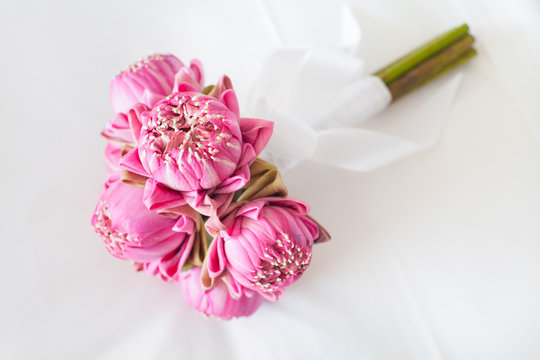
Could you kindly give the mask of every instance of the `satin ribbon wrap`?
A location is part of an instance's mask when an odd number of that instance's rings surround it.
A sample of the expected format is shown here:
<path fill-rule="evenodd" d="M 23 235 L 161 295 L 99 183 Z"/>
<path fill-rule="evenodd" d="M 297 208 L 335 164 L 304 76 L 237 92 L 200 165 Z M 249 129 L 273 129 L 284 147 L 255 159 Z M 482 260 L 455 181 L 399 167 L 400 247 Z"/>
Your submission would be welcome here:
<path fill-rule="evenodd" d="M 410 95 L 395 105 L 396 112 L 384 111 L 393 98 L 381 79 L 367 74 L 360 49 L 362 33 L 354 12 L 347 6 L 338 7 L 332 2 L 322 2 L 309 8 L 313 16 L 303 16 L 306 4 L 291 2 L 280 2 L 278 7 L 274 2 L 261 0 L 257 3 L 278 45 L 263 65 L 259 76 L 254 80 L 248 103 L 248 110 L 256 116 L 275 120 L 275 125 L 273 137 L 261 157 L 277 166 L 282 172 L 286 171 L 307 160 L 357 172 L 372 171 L 399 159 L 426 149 L 433 145 L 440 137 L 447 111 L 455 95 L 461 78 L 459 74 L 448 80 L 427 85 L 431 90 L 419 100 Z M 321 24 L 319 18 L 324 18 L 325 22 Z M 301 26 L 295 22 L 301 18 Z"/>

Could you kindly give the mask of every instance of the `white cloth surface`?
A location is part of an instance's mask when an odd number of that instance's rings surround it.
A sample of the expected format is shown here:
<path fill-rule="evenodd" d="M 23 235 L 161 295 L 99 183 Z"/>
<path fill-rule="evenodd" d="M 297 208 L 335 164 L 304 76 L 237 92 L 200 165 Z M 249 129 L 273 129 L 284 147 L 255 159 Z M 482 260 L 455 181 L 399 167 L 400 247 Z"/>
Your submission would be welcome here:
<path fill-rule="evenodd" d="M 538 104 L 534 96 L 538 77 L 540 44 L 530 32 L 540 20 L 537 4 L 528 0 L 487 2 L 477 1 L 351 1 L 351 7 L 363 26 L 360 49 L 368 73 L 435 35 L 466 20 L 477 30 L 479 56 L 465 66 L 456 96 L 448 109 L 444 109 L 445 127 L 437 143 L 430 149 L 371 172 L 359 174 L 311 162 L 302 163 L 284 176 L 291 195 L 312 205 L 312 213 L 333 235 L 332 241 L 316 246 L 310 270 L 276 303 L 267 303 L 251 318 L 226 322 L 203 318 L 183 302 L 178 288 L 132 270 L 130 265 L 108 255 L 89 223 L 105 174 L 103 151 L 105 143 L 98 135 L 113 114 L 108 101 L 108 86 L 112 76 L 135 60 L 154 52 L 172 52 L 186 62 L 195 56 L 203 62 L 209 83 L 224 72 L 232 78 L 244 110 L 250 86 L 266 56 L 276 49 L 281 32 L 270 27 L 257 2 L 247 0 L 190 2 L 157 0 L 150 5 L 140 1 L 7 1 L 0 2 L 0 98 L 2 126 L 1 139 L 0 237 L 2 241 L 0 316 L 0 358 L 8 359 L 422 359 L 538 359 L 540 355 L 540 241 L 540 149 L 535 139 Z M 391 106 L 367 125 L 392 131 L 406 115 L 420 110 L 426 99 L 440 92 L 453 81 L 447 75 Z M 303 1 L 307 17 L 311 6 L 324 6 L 324 2 Z M 498 56 L 507 45 L 517 56 Z M 287 16 L 275 1 L 275 16 Z M 321 43 L 331 35 L 321 27 Z M 523 48 L 517 44 L 524 39 L 531 39 Z M 303 37 L 300 30 L 290 43 Z"/>

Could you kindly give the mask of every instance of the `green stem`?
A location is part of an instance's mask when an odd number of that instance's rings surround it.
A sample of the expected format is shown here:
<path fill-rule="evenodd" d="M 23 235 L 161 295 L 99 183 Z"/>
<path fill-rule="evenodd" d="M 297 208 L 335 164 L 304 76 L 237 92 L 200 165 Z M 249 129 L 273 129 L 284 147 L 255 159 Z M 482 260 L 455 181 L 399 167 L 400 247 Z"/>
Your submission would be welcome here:
<path fill-rule="evenodd" d="M 461 39 L 442 51 L 426 60 L 397 79 L 387 86 L 390 91 L 394 100 L 401 96 L 405 93 L 409 92 L 411 88 L 416 88 L 418 83 L 442 71 L 446 67 L 458 58 L 468 49 L 472 46 L 474 39 L 471 35 L 467 35 Z"/>
<path fill-rule="evenodd" d="M 374 73 L 374 75 L 379 77 L 388 85 L 393 81 L 406 73 L 410 70 L 426 60 L 454 43 L 467 35 L 469 28 L 467 24 L 464 24 L 447 32 L 434 39 L 409 53 L 393 62 L 385 67 Z"/>
<path fill-rule="evenodd" d="M 434 67 L 429 71 L 424 72 L 421 76 L 413 77 L 412 71 L 390 85 L 389 88 L 392 94 L 392 101 L 395 101 L 410 92 L 432 80 L 442 75 L 464 63 L 476 55 L 477 53 L 475 49 L 469 47 L 458 56 L 445 63 L 440 66 Z M 412 78 L 407 79 L 410 73 Z M 419 66 L 419 68 L 423 66 L 423 64 Z"/>

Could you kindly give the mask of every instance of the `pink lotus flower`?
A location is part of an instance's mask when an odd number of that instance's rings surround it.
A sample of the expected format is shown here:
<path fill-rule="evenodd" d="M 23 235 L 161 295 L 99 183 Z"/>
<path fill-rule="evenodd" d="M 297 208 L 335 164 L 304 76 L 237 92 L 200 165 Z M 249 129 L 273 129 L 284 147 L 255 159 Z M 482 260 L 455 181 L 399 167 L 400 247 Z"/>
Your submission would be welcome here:
<path fill-rule="evenodd" d="M 91 222 L 97 232 L 103 240 L 108 251 L 115 257 L 142 263 L 152 261 L 159 260 L 173 252 L 181 252 L 180 256 L 176 256 L 177 267 L 182 267 L 191 249 L 193 242 L 195 223 L 191 218 L 183 216 L 172 218 L 167 218 L 147 209 L 143 203 L 143 189 L 122 183 L 117 176 L 106 183 L 105 188 L 100 198 Z"/>
<path fill-rule="evenodd" d="M 284 288 L 297 280 L 310 264 L 313 244 L 320 236 L 318 225 L 307 216 L 309 206 L 296 200 L 279 198 L 262 198 L 236 208 L 222 222 L 211 218 L 206 225 L 212 233 L 216 230 L 213 226 L 224 226 L 211 244 L 203 268 L 203 278 L 216 279 L 224 274 L 229 275 L 229 287 L 238 297 L 248 289 L 257 292 L 269 300 L 276 301 L 282 294 Z M 209 285 L 207 279 L 204 279 L 205 285 Z"/>
<path fill-rule="evenodd" d="M 139 153 L 144 167 L 156 180 L 176 190 L 185 191 L 214 188 L 234 173 L 242 155 L 242 137 L 239 124 L 234 115 L 221 103 L 210 97 L 194 93 L 178 93 L 161 102 L 149 112 L 145 118 L 139 148 Z"/>
<path fill-rule="evenodd" d="M 110 98 L 113 109 L 117 113 L 125 113 L 137 103 L 142 103 L 150 107 L 173 91 L 175 84 L 184 83 L 189 83 L 198 90 L 202 90 L 204 79 L 202 67 L 199 61 L 195 60 L 191 62 L 190 67 L 185 67 L 183 63 L 174 55 L 166 54 L 153 54 L 134 64 L 116 76 L 111 83 L 110 90 Z"/>
<path fill-rule="evenodd" d="M 198 311 L 203 313 L 208 316 L 214 316 L 224 320 L 251 315 L 257 310 L 264 301 L 263 297 L 255 293 L 245 294 L 237 298 L 233 298 L 229 293 L 228 288 L 222 279 L 218 280 L 211 289 L 203 289 L 201 282 L 201 267 L 195 267 L 181 274 L 179 282 L 181 288 L 185 299 L 187 303 Z"/>
<path fill-rule="evenodd" d="M 231 201 L 233 193 L 243 187 L 249 180 L 249 166 L 266 145 L 271 135 L 273 125 L 271 121 L 239 117 L 238 104 L 233 90 L 229 89 L 219 93 L 219 99 L 196 92 L 190 84 L 182 83 L 178 89 L 187 91 L 174 93 L 159 102 L 150 110 L 139 113 L 133 110 L 128 113 L 128 120 L 139 145 L 121 160 L 124 168 L 137 174 L 145 176 L 180 193 L 184 200 L 204 215 L 211 215 L 216 208 Z M 151 185 L 157 190 L 161 189 Z M 154 198 L 160 197 L 155 194 Z"/>

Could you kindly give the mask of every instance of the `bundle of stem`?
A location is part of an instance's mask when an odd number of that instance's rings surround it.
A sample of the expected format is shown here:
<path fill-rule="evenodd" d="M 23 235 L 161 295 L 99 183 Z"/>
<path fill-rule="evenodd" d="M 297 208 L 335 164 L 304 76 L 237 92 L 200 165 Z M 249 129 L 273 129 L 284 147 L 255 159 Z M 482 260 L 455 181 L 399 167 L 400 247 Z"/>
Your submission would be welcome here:
<path fill-rule="evenodd" d="M 476 51 L 472 46 L 474 42 L 474 38 L 469 34 L 469 29 L 468 25 L 464 24 L 445 33 L 414 50 L 374 73 L 374 75 L 379 77 L 386 85 L 389 89 L 392 95 L 392 102 L 422 85 L 435 78 L 460 65 L 476 55 Z"/>

